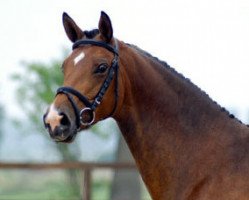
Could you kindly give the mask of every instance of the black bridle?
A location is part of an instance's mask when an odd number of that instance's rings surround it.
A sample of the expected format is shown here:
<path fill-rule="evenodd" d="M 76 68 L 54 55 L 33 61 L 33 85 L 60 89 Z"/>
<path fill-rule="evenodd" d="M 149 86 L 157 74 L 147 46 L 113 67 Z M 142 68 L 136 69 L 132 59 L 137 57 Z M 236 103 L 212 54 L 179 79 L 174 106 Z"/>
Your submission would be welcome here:
<path fill-rule="evenodd" d="M 116 39 L 115 42 L 115 46 L 113 47 L 110 45 L 104 42 L 93 40 L 85 39 L 81 39 L 83 40 L 79 40 L 74 43 L 72 48 L 73 50 L 81 46 L 88 45 L 92 45 L 104 48 L 114 54 L 114 59 L 113 59 L 106 78 L 103 83 L 100 89 L 92 102 L 86 97 L 76 90 L 71 87 L 62 87 L 58 88 L 56 95 L 61 94 L 65 94 L 67 97 L 73 108 L 76 118 L 76 125 L 78 129 L 79 129 L 81 125 L 88 126 L 89 126 L 94 122 L 95 118 L 95 109 L 100 105 L 103 98 L 115 74 L 115 104 L 111 113 L 105 118 L 112 116 L 116 110 L 118 98 L 118 60 L 119 56 L 118 51 L 118 45 Z M 76 96 L 86 107 L 80 110 L 74 100 L 72 96 Z M 88 115 L 88 120 L 84 119 L 84 115 Z"/>

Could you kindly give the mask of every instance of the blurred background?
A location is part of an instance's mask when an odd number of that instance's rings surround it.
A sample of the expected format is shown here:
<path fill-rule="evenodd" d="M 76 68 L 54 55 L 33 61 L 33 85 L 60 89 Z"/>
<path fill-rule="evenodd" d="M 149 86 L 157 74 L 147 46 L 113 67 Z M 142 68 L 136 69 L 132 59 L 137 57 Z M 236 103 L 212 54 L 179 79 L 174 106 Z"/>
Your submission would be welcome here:
<path fill-rule="evenodd" d="M 115 162 L 130 163 L 132 167 L 134 162 L 126 145 L 114 121 L 109 119 L 97 124 L 90 130 L 79 133 L 75 141 L 71 144 L 59 144 L 52 142 L 42 125 L 42 115 L 53 98 L 56 90 L 62 83 L 62 75 L 60 68 L 63 59 L 71 52 L 71 44 L 64 32 L 61 16 L 65 10 L 82 29 L 90 30 L 97 27 L 101 9 L 111 17 L 115 37 L 126 42 L 136 45 L 169 64 L 209 94 L 211 98 L 227 109 L 244 123 L 249 123 L 249 94 L 247 90 L 249 83 L 249 0 L 160 0 L 156 1 L 142 0 L 111 1 L 95 0 L 88 1 L 82 0 L 45 0 L 41 1 L 23 0 L 0 0 L 0 6 L 0 123 L 0 200 L 17 199 L 33 199 L 64 200 L 88 198 L 96 200 L 143 200 L 150 199 L 139 175 L 133 167 L 125 169 L 114 170 L 109 167 L 90 169 L 90 194 L 85 194 L 89 176 L 83 169 L 30 169 L 22 167 L 21 169 L 2 169 L 3 163 L 10 163 L 21 164 L 26 163 L 41 164 L 66 162 L 117 163 Z"/>

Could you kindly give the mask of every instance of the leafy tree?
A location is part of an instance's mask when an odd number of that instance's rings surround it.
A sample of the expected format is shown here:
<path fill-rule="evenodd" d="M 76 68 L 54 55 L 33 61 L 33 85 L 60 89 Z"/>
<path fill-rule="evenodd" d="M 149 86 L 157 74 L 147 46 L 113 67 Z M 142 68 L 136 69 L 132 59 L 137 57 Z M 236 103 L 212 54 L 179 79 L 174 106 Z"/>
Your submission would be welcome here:
<path fill-rule="evenodd" d="M 60 61 L 54 59 L 50 64 L 38 63 L 23 63 L 23 73 L 17 73 L 12 76 L 12 79 L 16 80 L 19 84 L 17 90 L 17 99 L 19 104 L 23 109 L 25 113 L 31 121 L 37 128 L 41 128 L 42 123 L 41 122 L 41 116 L 43 113 L 45 108 L 51 103 L 54 98 L 54 96 L 56 89 L 61 84 L 63 79 L 62 74 L 60 70 Z"/>
<path fill-rule="evenodd" d="M 17 73 L 12 76 L 12 79 L 16 81 L 18 84 L 16 92 L 16 96 L 19 104 L 22 108 L 25 114 L 30 122 L 30 126 L 35 128 L 28 128 L 31 130 L 37 130 L 42 133 L 42 135 L 46 136 L 49 134 L 44 134 L 45 130 L 43 126 L 42 120 L 42 116 L 45 111 L 45 108 L 51 103 L 54 98 L 55 92 L 58 87 L 62 84 L 63 78 L 60 68 L 61 64 L 61 60 L 53 60 L 50 64 L 31 62 L 33 63 L 23 63 L 23 69 L 22 73 Z M 54 145 L 63 161 L 73 161 L 77 160 L 76 154 L 74 153 L 75 151 L 80 152 L 79 150 L 74 150 L 77 149 L 77 142 L 73 145 L 58 144 Z M 79 195 L 79 186 L 76 171 L 71 170 L 67 170 L 66 172 L 68 176 L 69 183 L 74 194 Z"/>

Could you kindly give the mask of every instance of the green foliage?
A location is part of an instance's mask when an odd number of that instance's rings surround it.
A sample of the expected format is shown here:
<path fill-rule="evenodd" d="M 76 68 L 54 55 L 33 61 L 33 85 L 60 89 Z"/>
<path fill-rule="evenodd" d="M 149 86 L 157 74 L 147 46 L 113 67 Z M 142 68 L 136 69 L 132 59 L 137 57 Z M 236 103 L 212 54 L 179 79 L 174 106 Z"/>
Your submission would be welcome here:
<path fill-rule="evenodd" d="M 61 61 L 55 60 L 49 64 L 39 63 L 23 63 L 23 71 L 24 72 L 12 75 L 12 79 L 18 82 L 17 93 L 17 99 L 19 104 L 23 109 L 25 113 L 32 122 L 36 125 L 41 125 L 41 117 L 46 108 L 53 100 L 56 89 L 62 84 L 63 78 L 62 73 L 60 69 Z"/>
<path fill-rule="evenodd" d="M 43 127 L 42 118 L 45 111 L 49 104 L 53 101 L 57 88 L 62 85 L 63 79 L 63 75 L 60 69 L 61 64 L 61 60 L 53 60 L 50 64 L 40 63 L 23 63 L 22 73 L 17 73 L 11 76 L 13 81 L 14 79 L 18 84 L 16 93 L 18 102 L 30 122 L 29 126 L 35 126 L 36 130 L 45 131 Z M 56 144 L 55 146 L 60 156 L 63 161 L 75 161 L 79 155 L 74 155 L 74 149 L 77 149 L 77 152 L 79 152 L 78 147 L 75 143 L 73 146 L 62 144 Z M 74 171 L 66 170 L 66 172 L 69 184 L 69 190 L 73 191 L 77 195 L 81 192 L 77 189 L 75 190 L 79 184 L 77 180 L 77 175 Z M 34 130 L 34 129 L 29 127 L 29 130 Z M 47 134 L 41 134 L 45 136 Z"/>

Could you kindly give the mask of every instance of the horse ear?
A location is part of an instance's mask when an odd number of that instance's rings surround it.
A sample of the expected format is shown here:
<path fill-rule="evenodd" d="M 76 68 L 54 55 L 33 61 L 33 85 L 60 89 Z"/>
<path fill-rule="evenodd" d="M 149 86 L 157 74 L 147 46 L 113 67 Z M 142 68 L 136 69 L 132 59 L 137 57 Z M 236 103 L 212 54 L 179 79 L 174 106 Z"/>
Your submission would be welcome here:
<path fill-rule="evenodd" d="M 99 30 L 101 35 L 104 40 L 108 43 L 110 42 L 113 36 L 113 31 L 111 21 L 109 17 L 105 12 L 101 11 L 101 14 L 99 22 Z"/>
<path fill-rule="evenodd" d="M 62 17 L 63 19 L 63 25 L 66 33 L 68 37 L 73 43 L 80 39 L 84 37 L 84 33 L 77 25 L 74 21 L 68 14 L 64 12 Z"/>

